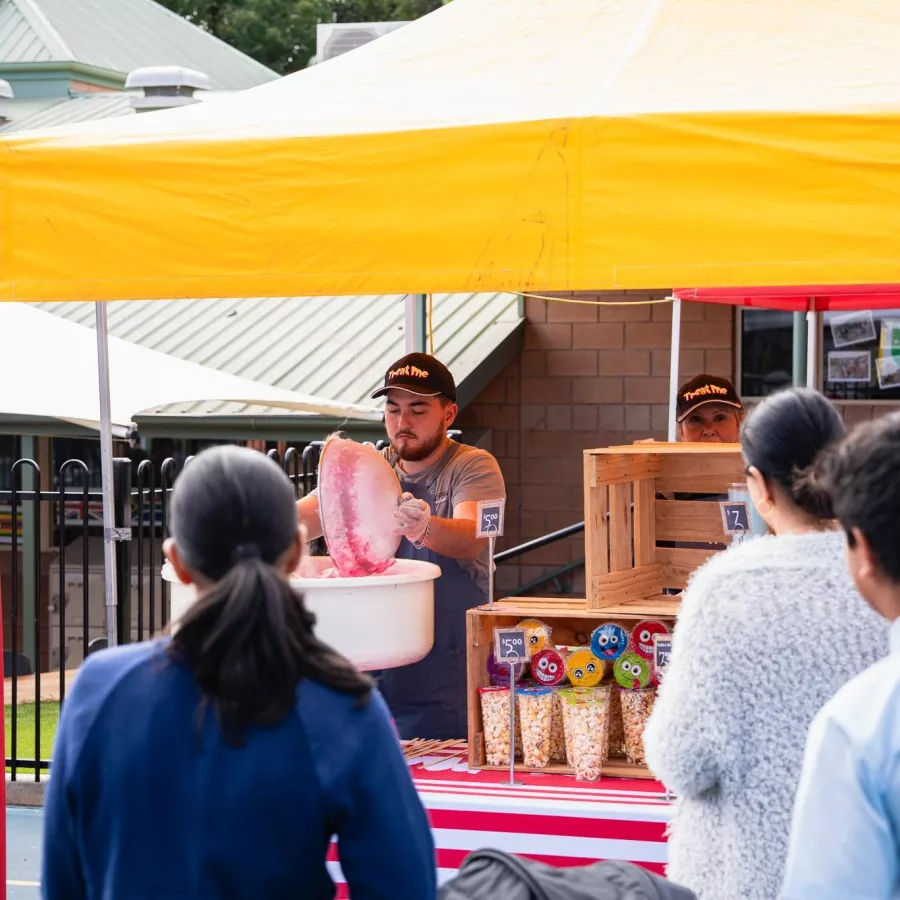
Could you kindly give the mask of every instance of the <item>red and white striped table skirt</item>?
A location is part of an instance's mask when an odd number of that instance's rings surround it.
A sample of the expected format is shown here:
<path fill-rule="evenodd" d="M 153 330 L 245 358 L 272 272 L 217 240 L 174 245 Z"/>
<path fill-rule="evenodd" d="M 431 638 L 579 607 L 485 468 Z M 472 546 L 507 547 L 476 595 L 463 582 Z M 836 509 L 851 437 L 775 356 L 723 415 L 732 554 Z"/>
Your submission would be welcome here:
<path fill-rule="evenodd" d="M 488 847 L 518 854 L 557 866 L 575 866 L 606 859 L 628 860 L 663 875 L 666 858 L 666 828 L 672 812 L 671 803 L 658 781 L 610 778 L 588 785 L 567 776 L 516 774 L 522 786 L 510 787 L 504 773 L 448 770 L 434 771 L 417 764 L 410 769 L 431 821 L 437 853 L 438 876 L 441 884 L 453 876 L 471 851 Z M 332 845 L 328 866 L 338 887 L 338 898 L 349 897 L 338 860 L 337 847 Z"/>

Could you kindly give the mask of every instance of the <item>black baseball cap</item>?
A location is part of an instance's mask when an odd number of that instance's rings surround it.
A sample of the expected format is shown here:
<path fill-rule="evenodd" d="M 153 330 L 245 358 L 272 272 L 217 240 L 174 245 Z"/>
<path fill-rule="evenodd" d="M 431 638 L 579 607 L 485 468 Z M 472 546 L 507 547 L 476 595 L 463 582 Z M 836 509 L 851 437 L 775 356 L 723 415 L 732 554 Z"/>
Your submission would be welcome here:
<path fill-rule="evenodd" d="M 677 394 L 676 421 L 681 422 L 691 412 L 701 406 L 711 403 L 721 403 L 743 411 L 743 406 L 734 386 L 730 380 L 719 376 L 704 373 L 696 376 L 680 387 Z"/>
<path fill-rule="evenodd" d="M 373 399 L 383 396 L 390 390 L 401 390 L 424 396 L 443 396 L 456 403 L 457 395 L 455 382 L 449 370 L 433 356 L 422 353 L 411 353 L 391 365 L 385 375 L 384 385 L 371 395 Z"/>

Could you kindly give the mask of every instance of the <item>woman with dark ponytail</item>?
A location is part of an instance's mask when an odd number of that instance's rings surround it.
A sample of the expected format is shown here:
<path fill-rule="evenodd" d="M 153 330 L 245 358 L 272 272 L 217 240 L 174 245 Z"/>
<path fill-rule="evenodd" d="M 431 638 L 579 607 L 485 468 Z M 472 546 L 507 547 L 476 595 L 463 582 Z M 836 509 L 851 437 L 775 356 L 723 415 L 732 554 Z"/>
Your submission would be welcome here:
<path fill-rule="evenodd" d="M 256 451 L 222 446 L 199 455 L 178 478 L 172 499 L 172 535 L 164 549 L 181 582 L 195 584 L 198 597 L 172 638 L 108 650 L 90 657 L 81 668 L 61 717 L 46 808 L 42 890 L 48 900 L 106 897 L 154 900 L 161 898 L 333 900 L 335 889 L 326 857 L 332 837 L 337 837 L 342 870 L 354 900 L 433 900 L 437 889 L 434 848 L 427 817 L 410 778 L 384 702 L 366 677 L 314 635 L 315 619 L 286 580 L 300 560 L 303 546 L 290 485 L 278 466 Z"/>
<path fill-rule="evenodd" d="M 845 429 L 837 410 L 824 396 L 810 389 L 790 389 L 767 398 L 752 411 L 740 431 L 749 493 L 771 534 L 739 544 L 713 557 L 695 573 L 685 591 L 673 638 L 673 654 L 644 737 L 648 766 L 680 798 L 668 846 L 670 878 L 694 890 L 701 900 L 770 900 L 778 895 L 786 856 L 792 804 L 801 768 L 806 731 L 819 708 L 848 680 L 887 653 L 887 626 L 858 595 L 844 562 L 845 536 L 834 520 L 830 494 L 817 477 L 816 458 L 844 437 Z"/>

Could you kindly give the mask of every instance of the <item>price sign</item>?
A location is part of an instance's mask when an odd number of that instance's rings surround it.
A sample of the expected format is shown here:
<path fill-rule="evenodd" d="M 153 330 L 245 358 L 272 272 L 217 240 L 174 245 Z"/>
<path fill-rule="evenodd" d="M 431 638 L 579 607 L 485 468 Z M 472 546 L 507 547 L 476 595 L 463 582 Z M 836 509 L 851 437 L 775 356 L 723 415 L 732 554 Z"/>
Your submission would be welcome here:
<path fill-rule="evenodd" d="M 479 501 L 477 507 L 476 532 L 477 537 L 481 538 L 502 537 L 504 524 L 505 499 Z"/>
<path fill-rule="evenodd" d="M 661 678 L 667 666 L 668 666 L 672 648 L 672 636 L 664 634 L 653 634 L 654 656 L 654 668 L 657 674 Z"/>
<path fill-rule="evenodd" d="M 494 635 L 495 645 L 494 649 L 495 661 L 505 663 L 517 663 L 522 662 L 527 658 L 526 641 L 526 631 L 521 628 L 510 627 L 508 628 L 494 628 Z"/>
<path fill-rule="evenodd" d="M 729 501 L 720 503 L 724 534 L 729 535 L 741 535 L 750 534 L 751 530 L 749 508 L 745 501 Z"/>

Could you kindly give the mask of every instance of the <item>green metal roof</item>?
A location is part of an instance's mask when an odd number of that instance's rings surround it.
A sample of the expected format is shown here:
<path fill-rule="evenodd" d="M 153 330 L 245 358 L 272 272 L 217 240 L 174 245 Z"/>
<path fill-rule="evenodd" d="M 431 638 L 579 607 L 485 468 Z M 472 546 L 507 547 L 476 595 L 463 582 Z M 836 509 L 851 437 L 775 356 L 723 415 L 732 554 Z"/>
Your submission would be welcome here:
<path fill-rule="evenodd" d="M 276 73 L 152 0 L 0 0 L 0 70 L 22 64 L 62 62 L 80 64 L 118 73 L 123 77 L 136 68 L 151 66 L 180 65 L 207 73 L 215 90 L 242 90 L 276 79 Z"/>
<path fill-rule="evenodd" d="M 206 366 L 268 384 L 329 398 L 378 406 L 368 395 L 381 384 L 386 367 L 404 353 L 404 301 L 401 295 L 382 296 L 144 301 L 107 303 L 110 333 L 120 338 Z M 434 354 L 450 368 L 458 384 L 461 405 L 470 402 L 521 350 L 524 324 L 520 298 L 513 294 L 434 294 L 433 307 Z M 178 419 L 191 417 L 191 434 L 279 431 L 291 423 L 298 427 L 310 418 L 235 404 L 203 403 L 163 407 L 154 411 L 154 416 L 140 419 L 145 433 L 178 434 Z M 94 326 L 94 308 L 92 303 L 42 303 L 43 309 L 88 326 Z M 321 421 L 310 424 L 320 437 Z"/>
<path fill-rule="evenodd" d="M 134 114 L 130 95 L 122 92 L 98 92 L 41 104 L 36 106 L 28 101 L 11 101 L 6 108 L 11 120 L 0 129 L 0 133 L 44 128 L 92 120 L 117 117 Z M 29 113 L 29 106 L 34 110 Z"/>

